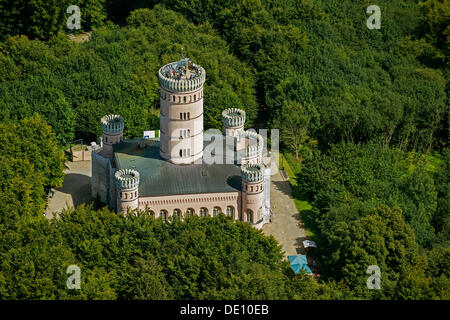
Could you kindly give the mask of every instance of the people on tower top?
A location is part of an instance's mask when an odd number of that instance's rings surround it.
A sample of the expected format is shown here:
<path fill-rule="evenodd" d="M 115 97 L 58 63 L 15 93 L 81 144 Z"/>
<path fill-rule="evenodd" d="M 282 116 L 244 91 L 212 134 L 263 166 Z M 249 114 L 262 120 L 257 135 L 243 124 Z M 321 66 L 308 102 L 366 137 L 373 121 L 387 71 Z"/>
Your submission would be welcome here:
<path fill-rule="evenodd" d="M 198 66 L 194 64 L 192 60 L 185 58 L 176 63 L 169 65 L 167 69 L 165 70 L 164 75 L 165 77 L 178 80 L 184 79 L 189 80 L 195 79 L 201 75 L 201 70 Z"/>

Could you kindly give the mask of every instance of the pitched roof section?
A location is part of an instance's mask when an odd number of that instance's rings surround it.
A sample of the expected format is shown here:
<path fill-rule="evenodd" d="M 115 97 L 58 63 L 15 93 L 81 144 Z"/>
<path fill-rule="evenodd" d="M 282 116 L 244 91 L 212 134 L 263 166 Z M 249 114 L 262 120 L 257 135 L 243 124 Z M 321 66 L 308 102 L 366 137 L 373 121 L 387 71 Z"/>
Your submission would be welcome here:
<path fill-rule="evenodd" d="M 231 192 L 241 191 L 241 180 L 239 167 L 233 164 L 202 164 L 180 165 L 173 164 L 159 157 L 159 141 L 155 140 L 147 140 L 147 145 L 140 147 L 140 140 L 128 140 L 121 143 L 113 145 L 115 154 L 116 165 L 117 169 L 135 169 L 140 173 L 139 196 L 156 196 L 189 194 Z"/>

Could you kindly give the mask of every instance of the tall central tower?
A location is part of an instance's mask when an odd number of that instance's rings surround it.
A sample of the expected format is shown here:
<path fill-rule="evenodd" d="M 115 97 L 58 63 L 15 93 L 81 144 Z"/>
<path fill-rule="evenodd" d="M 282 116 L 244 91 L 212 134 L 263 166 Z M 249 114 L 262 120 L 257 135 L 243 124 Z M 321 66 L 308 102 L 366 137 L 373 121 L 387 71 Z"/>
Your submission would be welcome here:
<path fill-rule="evenodd" d="M 205 79 L 205 70 L 200 66 L 195 64 L 187 58 L 184 58 L 179 61 L 170 63 L 162 67 L 158 73 L 161 91 L 160 100 L 160 156 L 164 159 L 177 164 L 191 164 L 203 157 L 203 86 Z"/>

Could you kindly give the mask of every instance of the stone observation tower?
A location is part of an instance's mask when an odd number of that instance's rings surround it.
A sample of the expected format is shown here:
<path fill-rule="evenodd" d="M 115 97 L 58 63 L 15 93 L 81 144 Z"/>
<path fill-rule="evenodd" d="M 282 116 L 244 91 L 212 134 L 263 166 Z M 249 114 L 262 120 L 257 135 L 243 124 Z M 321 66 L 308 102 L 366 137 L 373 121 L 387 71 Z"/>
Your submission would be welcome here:
<path fill-rule="evenodd" d="M 139 193 L 138 189 L 139 185 L 139 180 L 140 176 L 138 171 L 130 169 L 123 169 L 115 172 L 115 177 L 117 193 L 117 208 L 119 212 L 127 212 L 127 209 L 133 210 L 138 208 L 139 200 Z"/>
<path fill-rule="evenodd" d="M 242 220 L 256 224 L 262 220 L 262 206 L 264 195 L 264 169 L 263 165 L 256 163 L 258 164 L 250 164 L 242 165 L 240 169 L 242 180 Z"/>
<path fill-rule="evenodd" d="M 107 115 L 101 118 L 102 133 L 103 149 L 103 155 L 107 158 L 113 158 L 113 144 L 117 144 L 123 140 L 124 118 L 118 115 Z"/>
<path fill-rule="evenodd" d="M 195 64 L 186 57 L 177 62 L 170 63 L 162 67 L 158 73 L 161 90 L 160 102 L 160 156 L 164 159 L 176 164 L 191 164 L 203 157 L 203 85 L 205 81 L 205 70 L 200 66 Z"/>

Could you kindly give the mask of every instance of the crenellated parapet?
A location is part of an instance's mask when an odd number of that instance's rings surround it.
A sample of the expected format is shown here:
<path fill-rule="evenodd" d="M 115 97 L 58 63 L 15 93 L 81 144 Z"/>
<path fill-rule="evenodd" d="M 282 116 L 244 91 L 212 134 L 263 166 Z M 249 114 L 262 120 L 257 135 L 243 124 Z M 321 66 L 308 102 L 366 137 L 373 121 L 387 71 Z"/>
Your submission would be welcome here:
<path fill-rule="evenodd" d="M 236 108 L 229 108 L 222 111 L 222 120 L 224 128 L 230 128 L 243 127 L 245 123 L 246 118 L 246 114 L 243 110 Z"/>
<path fill-rule="evenodd" d="M 131 169 L 123 169 L 115 172 L 115 179 L 117 187 L 120 190 L 130 190 L 138 188 L 139 184 L 139 178 L 140 176 L 138 171 Z"/>
<path fill-rule="evenodd" d="M 204 68 L 191 62 L 191 61 L 187 59 L 183 59 L 179 61 L 167 64 L 159 69 L 158 75 L 160 84 L 160 86 L 168 90 L 178 92 L 185 92 L 194 91 L 202 87 L 205 81 L 206 75 Z"/>
<path fill-rule="evenodd" d="M 259 134 L 255 132 L 249 131 L 247 131 L 240 134 L 240 139 L 242 140 L 246 139 L 247 143 L 244 154 L 244 157 L 248 158 L 257 157 L 261 157 L 264 146 L 264 138 Z"/>
<path fill-rule="evenodd" d="M 103 133 L 110 134 L 115 134 L 123 132 L 124 126 L 124 119 L 122 116 L 113 114 L 111 115 L 107 115 L 101 118 L 101 124 Z"/>
<path fill-rule="evenodd" d="M 253 164 L 246 164 L 241 166 L 240 171 L 242 179 L 246 182 L 251 183 L 255 183 L 260 182 L 263 180 L 264 176 L 264 168 L 261 164 L 257 163 Z"/>

